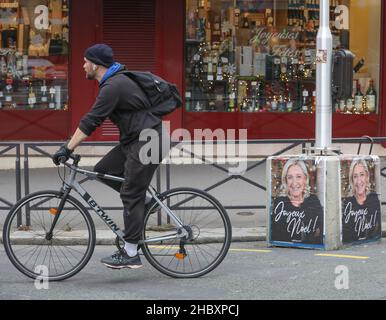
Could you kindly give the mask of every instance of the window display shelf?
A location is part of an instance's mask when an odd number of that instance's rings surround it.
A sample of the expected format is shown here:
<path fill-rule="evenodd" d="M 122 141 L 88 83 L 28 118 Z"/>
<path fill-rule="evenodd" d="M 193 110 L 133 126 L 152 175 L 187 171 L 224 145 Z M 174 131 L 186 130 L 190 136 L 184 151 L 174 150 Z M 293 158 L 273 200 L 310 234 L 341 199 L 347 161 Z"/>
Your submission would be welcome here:
<path fill-rule="evenodd" d="M 263 2 L 206 0 L 200 1 L 187 0 L 186 43 L 185 70 L 186 112 L 218 111 L 258 113 L 269 112 L 310 112 L 315 112 L 316 40 L 320 17 L 318 0 L 263 1 Z M 380 86 L 374 81 L 379 75 L 371 75 L 365 79 L 360 79 L 361 100 L 353 107 L 358 88 L 355 83 L 352 97 L 344 101 L 333 101 L 334 111 L 347 115 L 352 114 L 365 114 L 377 112 L 378 107 L 377 92 L 375 88 Z M 330 5 L 330 23 L 334 41 L 334 49 L 344 48 L 347 44 L 347 33 L 342 33 L 336 21 L 338 14 L 334 10 L 339 6 L 341 12 L 350 8 L 350 0 L 331 0 Z M 368 93 L 370 81 L 374 83 L 372 91 Z M 224 83 L 216 81 L 217 77 L 224 79 Z"/>

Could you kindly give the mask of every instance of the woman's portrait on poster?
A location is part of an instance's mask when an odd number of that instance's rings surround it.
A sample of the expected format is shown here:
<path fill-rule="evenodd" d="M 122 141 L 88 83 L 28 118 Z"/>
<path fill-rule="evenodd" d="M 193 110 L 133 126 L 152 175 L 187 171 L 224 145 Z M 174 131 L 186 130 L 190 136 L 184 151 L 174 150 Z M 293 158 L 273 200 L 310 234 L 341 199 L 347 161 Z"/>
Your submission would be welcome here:
<path fill-rule="evenodd" d="M 348 197 L 342 199 L 342 239 L 343 243 L 351 243 L 356 241 L 377 239 L 381 237 L 381 211 L 379 198 L 376 192 L 371 191 L 371 177 L 367 161 L 363 159 L 354 159 L 350 165 L 349 176 L 349 188 Z"/>
<path fill-rule="evenodd" d="M 281 192 L 277 198 L 273 199 L 270 215 L 271 236 L 270 241 L 295 242 L 307 244 L 323 244 L 323 208 L 317 196 L 311 193 L 309 182 L 310 180 L 309 171 L 305 162 L 298 159 L 290 159 L 284 165 L 281 176 Z"/>

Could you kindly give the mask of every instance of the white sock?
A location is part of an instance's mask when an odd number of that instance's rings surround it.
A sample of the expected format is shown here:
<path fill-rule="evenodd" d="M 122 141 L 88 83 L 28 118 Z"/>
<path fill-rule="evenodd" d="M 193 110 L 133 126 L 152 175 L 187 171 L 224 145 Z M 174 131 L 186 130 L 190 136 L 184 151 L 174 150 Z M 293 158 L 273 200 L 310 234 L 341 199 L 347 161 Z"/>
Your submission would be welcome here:
<path fill-rule="evenodd" d="M 128 256 L 132 257 L 136 255 L 137 255 L 137 244 L 133 244 L 131 243 L 125 242 L 125 244 L 124 248 L 126 252 L 128 255 Z"/>

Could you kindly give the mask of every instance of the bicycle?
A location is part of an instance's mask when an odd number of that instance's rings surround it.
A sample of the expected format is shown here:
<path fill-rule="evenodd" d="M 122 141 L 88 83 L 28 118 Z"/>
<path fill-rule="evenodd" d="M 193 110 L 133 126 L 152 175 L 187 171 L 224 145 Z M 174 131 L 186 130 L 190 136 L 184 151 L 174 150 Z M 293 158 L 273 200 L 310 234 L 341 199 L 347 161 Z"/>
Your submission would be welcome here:
<path fill-rule="evenodd" d="M 89 211 L 81 202 L 69 194 L 74 189 L 80 196 L 106 224 L 116 236 L 115 245 L 121 250 L 123 242 L 123 232 L 118 226 L 87 192 L 76 179 L 76 174 L 83 174 L 91 180 L 105 179 L 123 182 L 123 178 L 91 171 L 79 168 L 80 155 L 71 155 L 72 163 L 66 161 L 63 166 L 70 169 L 69 176 L 62 178 L 63 184 L 59 191 L 52 190 L 35 192 L 24 197 L 15 204 L 8 214 L 3 227 L 3 242 L 6 253 L 13 265 L 26 276 L 35 279 L 41 276 L 41 269 L 37 266 L 46 266 L 48 275 L 44 278 L 51 281 L 60 281 L 70 278 L 82 270 L 90 260 L 96 244 L 96 233 L 94 223 Z M 201 190 L 192 188 L 176 188 L 159 194 L 153 187 L 149 186 L 148 191 L 152 197 L 151 203 L 146 206 L 142 236 L 138 245 L 145 257 L 152 266 L 163 274 L 176 278 L 192 278 L 205 275 L 217 267 L 226 256 L 232 239 L 231 223 L 226 210 L 213 196 Z"/>

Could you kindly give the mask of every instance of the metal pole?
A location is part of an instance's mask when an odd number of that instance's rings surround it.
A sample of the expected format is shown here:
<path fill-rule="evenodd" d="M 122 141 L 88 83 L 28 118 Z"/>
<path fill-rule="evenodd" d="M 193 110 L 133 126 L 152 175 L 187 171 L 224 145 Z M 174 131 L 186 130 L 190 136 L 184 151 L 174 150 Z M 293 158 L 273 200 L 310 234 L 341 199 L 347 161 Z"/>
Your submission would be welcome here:
<path fill-rule="evenodd" d="M 332 36 L 329 24 L 329 0 L 320 0 L 320 14 L 321 18 L 320 23 L 320 27 L 317 36 L 317 62 L 316 77 L 316 98 L 317 102 L 316 111 L 316 149 L 326 149 L 330 147 L 332 143 L 332 91 L 331 87 L 332 69 Z"/>
<path fill-rule="evenodd" d="M 24 146 L 24 180 L 25 194 L 26 196 L 29 195 L 30 191 L 29 184 L 29 166 L 28 161 L 29 163 L 28 150 L 29 146 L 30 145 L 26 144 Z M 30 211 L 29 205 L 27 205 L 26 210 L 26 222 L 25 220 L 26 226 L 31 226 Z"/>
<path fill-rule="evenodd" d="M 21 158 L 20 146 L 19 143 L 16 147 L 16 159 L 15 163 L 16 175 L 16 201 L 19 201 L 21 198 L 21 162 L 20 164 Z M 22 224 L 22 216 L 21 211 L 18 211 L 17 216 L 17 226 L 15 227 L 19 228 Z"/>

